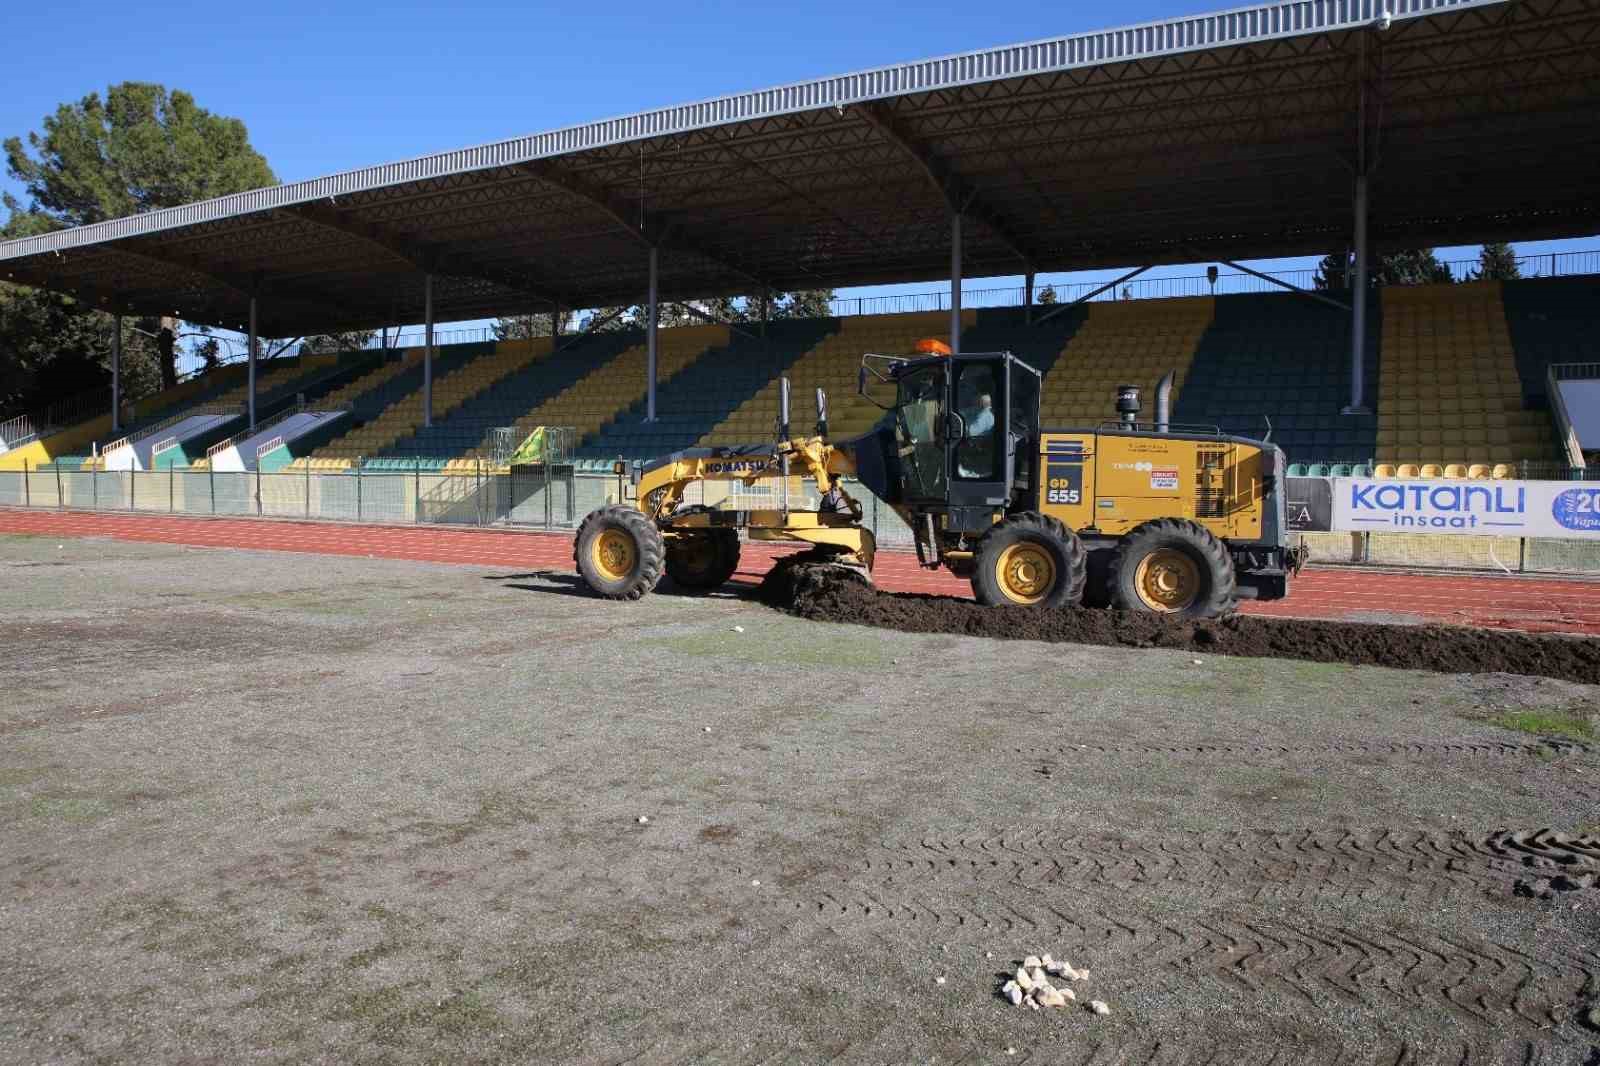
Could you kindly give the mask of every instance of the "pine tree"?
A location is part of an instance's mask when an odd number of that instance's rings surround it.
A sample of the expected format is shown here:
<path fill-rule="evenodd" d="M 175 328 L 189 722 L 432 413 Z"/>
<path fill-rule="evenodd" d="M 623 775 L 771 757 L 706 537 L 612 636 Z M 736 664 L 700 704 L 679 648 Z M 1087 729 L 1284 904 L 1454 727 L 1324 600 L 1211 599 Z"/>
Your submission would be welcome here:
<path fill-rule="evenodd" d="M 1515 280 L 1521 277 L 1520 269 L 1517 256 L 1511 246 L 1504 242 L 1492 242 L 1483 244 L 1480 250 L 1479 265 L 1474 277 L 1483 280 Z"/>

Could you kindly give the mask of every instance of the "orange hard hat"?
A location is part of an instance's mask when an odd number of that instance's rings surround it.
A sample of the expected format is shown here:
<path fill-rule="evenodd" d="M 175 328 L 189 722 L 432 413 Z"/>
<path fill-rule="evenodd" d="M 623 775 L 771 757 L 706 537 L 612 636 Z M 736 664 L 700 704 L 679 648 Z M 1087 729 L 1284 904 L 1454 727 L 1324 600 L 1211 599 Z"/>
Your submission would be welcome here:
<path fill-rule="evenodd" d="M 914 343 L 914 351 L 920 354 L 950 356 L 953 352 L 948 344 L 936 338 L 923 338 Z"/>

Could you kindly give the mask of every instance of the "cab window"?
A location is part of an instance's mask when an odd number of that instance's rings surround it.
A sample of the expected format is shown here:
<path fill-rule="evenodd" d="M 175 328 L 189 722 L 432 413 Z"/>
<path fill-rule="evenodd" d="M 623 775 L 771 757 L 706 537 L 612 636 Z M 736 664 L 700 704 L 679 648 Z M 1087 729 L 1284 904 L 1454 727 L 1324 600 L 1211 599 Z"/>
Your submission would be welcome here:
<path fill-rule="evenodd" d="M 1003 478 L 1004 449 L 1000 445 L 1000 423 L 1002 400 L 995 364 L 986 362 L 959 363 L 955 392 L 956 406 L 963 425 L 962 437 L 956 443 L 956 476 L 963 480 L 999 481 Z"/>

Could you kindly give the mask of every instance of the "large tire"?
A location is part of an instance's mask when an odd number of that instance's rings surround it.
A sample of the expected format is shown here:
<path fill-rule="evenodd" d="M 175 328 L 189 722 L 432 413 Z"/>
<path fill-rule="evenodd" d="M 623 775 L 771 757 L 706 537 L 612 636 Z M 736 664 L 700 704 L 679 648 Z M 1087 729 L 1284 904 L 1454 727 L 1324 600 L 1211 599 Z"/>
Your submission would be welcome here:
<path fill-rule="evenodd" d="M 665 569 L 674 586 L 683 591 L 710 591 L 720 587 L 730 579 L 739 566 L 741 548 L 737 533 L 733 529 L 720 528 L 679 534 L 666 543 Z"/>
<path fill-rule="evenodd" d="M 1187 618 L 1207 618 L 1229 614 L 1234 608 L 1238 591 L 1232 558 L 1223 544 L 1204 527 L 1184 519 L 1156 519 L 1140 525 L 1123 538 L 1112 557 L 1107 575 L 1113 608 Z"/>
<path fill-rule="evenodd" d="M 1004 520 L 985 533 L 975 553 L 971 582 L 975 598 L 986 606 L 1074 607 L 1082 601 L 1086 572 L 1085 550 L 1079 538 L 1059 520 L 1034 512 L 1025 512 Z"/>
<path fill-rule="evenodd" d="M 591 511 L 581 523 L 575 539 L 574 558 L 580 574 L 591 590 L 603 597 L 616 600 L 637 600 L 655 588 L 663 572 L 664 545 L 661 533 L 647 516 L 634 508 L 614 505 Z"/>

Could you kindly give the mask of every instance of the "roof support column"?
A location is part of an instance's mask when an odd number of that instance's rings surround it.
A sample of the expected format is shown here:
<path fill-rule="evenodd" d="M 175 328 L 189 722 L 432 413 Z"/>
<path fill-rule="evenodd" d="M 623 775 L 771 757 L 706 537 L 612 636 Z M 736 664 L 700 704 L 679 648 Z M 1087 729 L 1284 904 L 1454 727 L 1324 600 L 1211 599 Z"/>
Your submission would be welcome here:
<path fill-rule="evenodd" d="M 111 428 L 113 433 L 121 433 L 121 408 L 120 368 L 122 343 L 122 313 L 116 313 L 113 317 L 113 331 L 111 357 L 111 399 L 112 415 Z"/>
<path fill-rule="evenodd" d="M 1355 246 L 1353 290 L 1351 294 L 1351 403 L 1341 412 L 1346 415 L 1362 415 L 1370 413 L 1364 404 L 1364 366 L 1366 343 L 1366 308 L 1368 297 L 1368 177 L 1364 173 L 1356 175 L 1354 194 L 1354 242 Z"/>
<path fill-rule="evenodd" d="M 1031 324 L 1035 290 L 1036 274 L 1031 271 L 1025 274 L 1025 324 Z"/>
<path fill-rule="evenodd" d="M 256 425 L 256 375 L 259 345 L 258 322 L 258 299 L 253 291 L 249 299 L 247 361 L 247 384 L 248 428 L 253 431 Z"/>
<path fill-rule="evenodd" d="M 432 363 L 434 351 L 434 276 L 431 271 L 424 275 L 424 302 L 425 324 L 424 365 L 422 411 L 424 428 L 432 426 Z"/>
<path fill-rule="evenodd" d="M 951 310 L 950 331 L 950 348 L 953 353 L 960 353 L 961 328 L 962 244 L 962 216 L 960 210 L 951 213 L 951 279 L 950 306 Z"/>
<path fill-rule="evenodd" d="M 652 423 L 656 421 L 659 307 L 658 301 L 659 261 L 659 248 L 652 245 L 649 250 L 649 268 L 647 322 L 647 385 L 646 422 Z"/>

